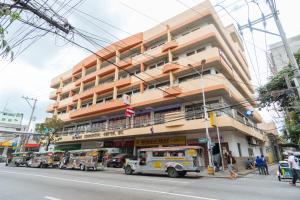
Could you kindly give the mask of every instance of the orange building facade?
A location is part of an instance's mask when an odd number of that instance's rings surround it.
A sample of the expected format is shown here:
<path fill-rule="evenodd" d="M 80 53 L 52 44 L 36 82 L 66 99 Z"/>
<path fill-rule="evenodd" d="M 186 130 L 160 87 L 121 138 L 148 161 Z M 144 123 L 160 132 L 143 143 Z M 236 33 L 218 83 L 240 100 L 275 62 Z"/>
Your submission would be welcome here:
<path fill-rule="evenodd" d="M 233 26 L 224 27 L 209 1 L 207 1 L 193 8 L 199 12 L 188 10 L 162 23 L 167 25 L 159 25 L 141 33 L 136 34 L 110 45 L 83 60 L 70 70 L 54 78 L 51 83 L 52 91 L 50 97 L 54 102 L 49 106 L 47 111 L 56 115 L 67 123 L 56 146 L 80 145 L 84 148 L 101 146 L 119 148 L 121 152 L 134 153 L 139 147 L 156 146 L 189 145 L 198 145 L 203 146 L 203 156 L 206 157 L 206 146 L 199 141 L 205 137 L 205 122 L 203 117 L 202 90 L 203 83 L 208 109 L 217 109 L 217 123 L 220 131 L 222 147 L 232 151 L 234 156 L 244 158 L 264 153 L 264 147 L 265 137 L 263 132 L 257 128 L 257 124 L 262 123 L 262 119 L 258 113 L 254 111 L 253 116 L 247 117 L 243 114 L 247 110 L 253 110 L 254 102 L 253 95 L 254 91 L 251 86 L 249 67 L 246 61 L 243 45 L 238 34 Z M 126 118 L 124 113 L 127 106 L 123 100 L 126 96 L 129 101 L 129 106 L 135 110 L 135 116 L 131 118 Z M 218 153 L 216 130 L 215 126 L 210 125 L 209 129 L 212 140 L 215 144 L 214 151 Z M 204 74 L 202 80 L 195 69 Z M 206 62 L 202 70 L 201 63 L 205 58 Z"/>

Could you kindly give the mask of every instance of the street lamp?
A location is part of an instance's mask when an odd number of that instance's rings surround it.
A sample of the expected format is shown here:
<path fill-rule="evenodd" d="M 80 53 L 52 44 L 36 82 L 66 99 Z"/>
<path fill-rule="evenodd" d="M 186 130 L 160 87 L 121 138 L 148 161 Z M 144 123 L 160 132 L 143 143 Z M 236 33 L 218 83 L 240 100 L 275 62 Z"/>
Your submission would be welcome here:
<path fill-rule="evenodd" d="M 208 156 L 209 160 L 209 167 L 213 167 L 212 156 L 211 143 L 211 139 L 209 134 L 208 123 L 208 114 L 206 105 L 205 94 L 204 86 L 203 73 L 204 66 L 206 63 L 206 59 L 203 59 L 201 62 L 201 73 L 196 69 L 195 68 L 193 65 L 189 64 L 187 65 L 191 68 L 197 73 L 200 75 L 200 81 L 202 93 L 202 98 L 204 110 L 205 125 L 207 141 Z"/>

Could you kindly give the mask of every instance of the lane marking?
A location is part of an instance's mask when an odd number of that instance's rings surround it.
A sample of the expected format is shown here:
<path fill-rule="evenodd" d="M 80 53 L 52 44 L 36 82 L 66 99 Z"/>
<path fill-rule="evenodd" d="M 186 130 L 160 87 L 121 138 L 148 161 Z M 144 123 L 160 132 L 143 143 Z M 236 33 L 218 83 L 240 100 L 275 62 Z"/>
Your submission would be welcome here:
<path fill-rule="evenodd" d="M 194 199 L 211 200 L 220 200 L 218 199 L 217 199 L 205 197 L 190 195 L 182 194 L 178 193 L 166 192 L 158 190 L 146 189 L 131 187 L 124 186 L 118 185 L 105 184 L 101 183 L 85 181 L 81 180 L 71 179 L 56 177 L 49 176 L 43 175 L 33 174 L 16 172 L 6 171 L 0 171 L 0 173 L 7 173 L 23 175 L 28 176 L 32 176 L 45 178 L 63 181 L 69 182 L 82 183 L 86 184 L 97 185 L 105 187 L 121 189 L 128 190 L 139 191 L 151 193 L 162 194 L 181 197 Z"/>
<path fill-rule="evenodd" d="M 46 196 L 43 198 L 50 200 L 60 200 L 62 199 L 55 198 L 50 196 Z"/>

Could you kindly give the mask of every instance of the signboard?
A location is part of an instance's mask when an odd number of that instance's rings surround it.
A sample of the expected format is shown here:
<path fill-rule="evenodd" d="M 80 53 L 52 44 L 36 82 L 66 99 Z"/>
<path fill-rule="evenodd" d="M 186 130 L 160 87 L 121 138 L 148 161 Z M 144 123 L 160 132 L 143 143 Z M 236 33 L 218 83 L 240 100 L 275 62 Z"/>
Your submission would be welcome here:
<path fill-rule="evenodd" d="M 135 113 L 132 107 L 127 107 L 125 111 L 125 116 L 127 117 L 131 117 L 135 115 Z"/>
<path fill-rule="evenodd" d="M 165 145 L 163 146 L 178 145 L 186 145 L 186 137 L 184 136 L 180 136 L 176 137 L 166 137 L 141 139 L 136 139 L 135 142 L 135 146 L 138 147 L 156 146 Z"/>
<path fill-rule="evenodd" d="M 208 139 L 206 138 L 198 138 L 198 142 L 201 143 L 207 143 L 208 141 Z"/>
<path fill-rule="evenodd" d="M 130 103 L 131 99 L 129 95 L 125 94 L 122 95 L 122 100 L 124 104 L 129 105 L 130 105 Z"/>
<path fill-rule="evenodd" d="M 11 124 L 16 125 L 20 125 L 22 121 L 23 117 L 23 114 L 21 113 L 12 113 L 4 112 L 0 112 L 0 123 Z"/>

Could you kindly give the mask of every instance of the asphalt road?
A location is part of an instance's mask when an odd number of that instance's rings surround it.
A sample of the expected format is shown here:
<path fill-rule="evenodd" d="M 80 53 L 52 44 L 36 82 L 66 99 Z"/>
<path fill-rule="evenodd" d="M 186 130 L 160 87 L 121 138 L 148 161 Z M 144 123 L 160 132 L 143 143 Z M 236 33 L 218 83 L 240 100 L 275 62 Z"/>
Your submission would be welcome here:
<path fill-rule="evenodd" d="M 193 175 L 182 178 L 174 179 L 164 176 L 142 175 L 133 175 L 129 176 L 114 170 L 110 170 L 98 172 L 86 172 L 71 170 L 47 169 L 41 169 L 18 167 L 6 167 L 0 164 L 0 199 L 3 200 L 99 200 L 129 200 L 133 199 L 138 200 L 190 200 L 194 199 L 207 200 L 237 200 L 241 199 L 246 200 L 300 200 L 300 183 L 295 187 L 289 185 L 288 182 L 281 182 L 277 181 L 275 166 L 271 171 L 271 175 L 267 176 L 261 176 L 257 174 L 250 174 L 247 176 L 236 180 L 232 180 L 221 178 L 213 178 L 201 177 Z"/>

